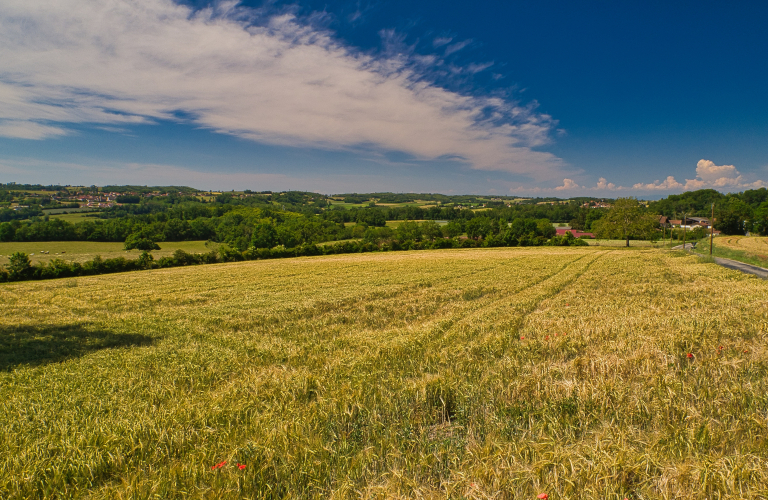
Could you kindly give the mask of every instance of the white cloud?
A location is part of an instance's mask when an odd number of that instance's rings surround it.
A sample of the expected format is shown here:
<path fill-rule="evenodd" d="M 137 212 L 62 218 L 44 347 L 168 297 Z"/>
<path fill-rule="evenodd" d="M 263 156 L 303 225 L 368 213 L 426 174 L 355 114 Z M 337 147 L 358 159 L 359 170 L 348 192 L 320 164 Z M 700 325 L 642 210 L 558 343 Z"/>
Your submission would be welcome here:
<path fill-rule="evenodd" d="M 677 192 L 704 189 L 712 189 L 733 191 L 766 187 L 767 183 L 761 180 L 751 182 L 745 181 L 743 177 L 733 165 L 715 165 L 713 161 L 701 159 L 697 164 L 695 179 L 687 179 L 684 184 L 677 181 L 674 176 L 668 176 L 663 181 L 657 180 L 650 183 L 636 183 L 630 187 L 621 186 L 610 182 L 601 176 L 595 186 L 590 187 L 580 186 L 573 179 L 564 178 L 563 185 L 549 188 L 539 186 L 531 188 L 520 186 L 511 188 L 509 192 L 516 193 L 545 194 L 566 191 L 571 195 L 621 191 L 634 193 L 655 192 Z"/>
<path fill-rule="evenodd" d="M 26 120 L 4 120 L 0 122 L 0 136 L 28 139 L 40 139 L 67 134 L 66 130 L 59 127 L 50 126 Z"/>
<path fill-rule="evenodd" d="M 561 186 L 555 187 L 554 190 L 559 191 L 564 191 L 568 190 L 568 191 L 581 188 L 580 187 L 576 182 L 575 182 L 571 179 L 567 178 L 563 179 L 563 185 Z"/>
<path fill-rule="evenodd" d="M 723 179 L 740 179 L 740 174 L 733 165 L 727 165 L 717 166 L 712 161 L 702 159 L 698 161 L 696 170 L 697 174 L 697 177 L 705 181 L 714 182 L 719 182 Z"/>
<path fill-rule="evenodd" d="M 607 190 L 612 191 L 618 189 L 616 185 L 613 183 L 608 182 L 604 177 L 601 177 L 594 188 L 591 189 L 596 190 Z"/>
<path fill-rule="evenodd" d="M 258 12 L 240 7 L 234 2 L 222 2 L 213 8 L 196 12 L 167 0 L 4 0 L 0 5 L 0 135 L 37 140 L 66 133 L 68 124 L 122 125 L 184 118 L 211 130 L 271 144 L 339 149 L 360 147 L 407 152 L 422 160 L 449 157 L 462 158 L 475 169 L 514 172 L 542 181 L 554 179 L 563 172 L 563 162 L 553 155 L 531 149 L 546 143 L 553 124 L 551 117 L 508 101 L 463 95 L 429 84 L 396 53 L 381 59 L 345 48 L 328 33 L 302 23 L 290 14 L 257 20 Z M 447 46 L 446 52 L 461 50 L 470 40 Z"/>
<path fill-rule="evenodd" d="M 637 183 L 632 186 L 632 189 L 644 191 L 666 191 L 681 190 L 686 189 L 684 185 L 677 182 L 673 176 L 669 176 L 662 182 L 656 180 L 652 183 Z"/>
<path fill-rule="evenodd" d="M 702 189 L 733 190 L 755 189 L 766 186 L 765 182 L 761 180 L 750 182 L 745 181 L 743 177 L 733 165 L 723 165 L 719 166 L 710 160 L 701 159 L 697 163 L 695 179 L 686 179 L 685 184 L 678 182 L 673 176 L 669 176 L 662 182 L 657 181 L 648 184 L 638 183 L 632 186 L 633 190 L 648 191 L 685 191 Z"/>

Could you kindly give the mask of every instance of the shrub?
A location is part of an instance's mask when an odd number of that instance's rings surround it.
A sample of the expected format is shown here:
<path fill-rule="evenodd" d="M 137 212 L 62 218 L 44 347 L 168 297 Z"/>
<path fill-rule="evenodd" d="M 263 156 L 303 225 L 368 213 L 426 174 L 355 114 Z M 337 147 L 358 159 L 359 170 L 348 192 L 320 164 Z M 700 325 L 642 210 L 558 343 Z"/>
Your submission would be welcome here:
<path fill-rule="evenodd" d="M 72 265 L 62 259 L 57 258 L 52 260 L 46 265 L 41 265 L 37 274 L 42 279 L 54 279 L 75 276 Z"/>
<path fill-rule="evenodd" d="M 145 251 L 136 259 L 137 268 L 142 269 L 150 269 L 153 267 L 153 263 L 154 257 L 149 252 Z"/>
<path fill-rule="evenodd" d="M 196 263 L 195 260 L 196 260 L 194 255 L 188 253 L 181 249 L 177 249 L 174 253 L 172 258 L 175 264 L 179 266 L 183 266 Z"/>
<path fill-rule="evenodd" d="M 131 234 L 126 238 L 124 246 L 124 250 L 129 250 L 136 249 L 146 251 L 156 250 L 160 250 L 160 246 L 152 240 L 146 237 L 140 236 L 136 234 Z"/>
<path fill-rule="evenodd" d="M 227 262 L 240 261 L 244 260 L 244 255 L 242 254 L 248 252 L 241 252 L 226 245 L 222 245 L 219 249 L 219 253 L 223 262 Z M 275 248 L 280 248 L 279 246 Z"/>
<path fill-rule="evenodd" d="M 33 270 L 31 264 L 28 254 L 21 252 L 15 252 L 10 257 L 8 268 L 8 272 L 10 280 L 20 280 L 29 276 Z"/>

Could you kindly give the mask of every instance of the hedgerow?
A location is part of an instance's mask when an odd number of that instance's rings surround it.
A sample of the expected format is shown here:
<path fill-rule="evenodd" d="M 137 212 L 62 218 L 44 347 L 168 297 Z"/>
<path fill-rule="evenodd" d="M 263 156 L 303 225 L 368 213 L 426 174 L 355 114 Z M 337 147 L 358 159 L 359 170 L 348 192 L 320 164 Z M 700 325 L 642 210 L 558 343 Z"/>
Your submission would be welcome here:
<path fill-rule="evenodd" d="M 19 252 L 13 255 L 8 270 L 0 266 L 0 282 L 53 279 L 185 266 L 241 261 L 358 253 L 459 248 L 501 247 L 510 246 L 581 246 L 587 243 L 566 233 L 566 236 L 557 236 L 547 239 L 541 236 L 527 235 L 511 239 L 490 236 L 484 239 L 472 239 L 440 238 L 430 240 L 392 240 L 380 243 L 361 241 L 346 241 L 327 245 L 305 244 L 291 248 L 280 246 L 269 248 L 258 248 L 252 247 L 242 252 L 225 245 L 206 253 L 190 253 L 180 249 L 175 251 L 173 255 L 155 260 L 151 252 L 145 251 L 135 259 L 128 259 L 121 257 L 104 259 L 99 256 L 83 263 L 67 261 L 57 258 L 45 263 L 31 264 L 26 254 Z"/>

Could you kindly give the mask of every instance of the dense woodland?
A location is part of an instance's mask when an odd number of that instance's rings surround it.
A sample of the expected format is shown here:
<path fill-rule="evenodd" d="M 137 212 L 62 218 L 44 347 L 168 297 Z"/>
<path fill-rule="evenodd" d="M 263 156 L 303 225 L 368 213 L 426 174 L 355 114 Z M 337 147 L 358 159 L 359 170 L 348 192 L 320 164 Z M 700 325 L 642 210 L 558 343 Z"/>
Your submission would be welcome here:
<path fill-rule="evenodd" d="M 212 193 L 179 186 L 161 187 L 114 186 L 79 188 L 34 185 L 0 184 L 0 241 L 97 241 L 126 242 L 126 248 L 153 249 L 149 244 L 188 240 L 211 240 L 241 251 L 251 248 L 296 247 L 324 242 L 355 239 L 378 244 L 385 241 L 432 241 L 442 238 L 456 238 L 461 235 L 490 244 L 519 245 L 539 244 L 555 235 L 550 223 L 565 223 L 576 229 L 588 231 L 609 209 L 595 207 L 597 201 L 609 204 L 614 200 L 573 199 L 569 200 L 389 193 L 344 194 L 331 197 L 314 193 L 294 191 L 275 193 L 269 191 Z M 714 202 L 717 229 L 726 234 L 768 233 L 768 190 L 762 189 L 727 195 L 711 190 L 692 191 L 648 203 L 643 212 L 678 218 L 684 216 L 709 216 Z M 77 211 L 87 201 L 94 198 L 109 199 L 109 207 L 95 209 L 76 221 L 63 220 L 55 216 L 69 210 Z M 403 223 L 394 229 L 386 225 L 386 221 L 428 221 Z"/>

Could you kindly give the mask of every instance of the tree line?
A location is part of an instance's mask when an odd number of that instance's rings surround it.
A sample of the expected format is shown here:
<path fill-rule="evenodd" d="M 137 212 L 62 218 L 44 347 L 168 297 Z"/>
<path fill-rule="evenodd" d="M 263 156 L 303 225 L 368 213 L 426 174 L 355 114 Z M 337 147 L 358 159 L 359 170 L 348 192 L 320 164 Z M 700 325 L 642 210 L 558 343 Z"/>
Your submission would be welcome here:
<path fill-rule="evenodd" d="M 686 192 L 679 195 L 672 195 L 649 204 L 649 210 L 674 219 L 680 219 L 684 216 L 689 216 L 711 217 L 712 206 L 714 202 L 715 222 L 715 228 L 729 235 L 742 235 L 748 232 L 763 235 L 768 235 L 768 190 L 762 188 L 739 193 L 723 194 L 715 190 L 708 189 Z"/>
<path fill-rule="evenodd" d="M 513 223 L 494 234 L 492 226 L 485 237 L 468 238 L 447 237 L 435 222 L 421 224 L 410 221 L 403 223 L 395 231 L 387 227 L 367 229 L 364 239 L 339 242 L 326 245 L 306 243 L 290 248 L 280 245 L 269 247 L 252 246 L 243 251 L 224 245 L 207 253 L 191 254 L 179 249 L 170 256 L 162 257 L 156 260 L 149 251 L 144 251 L 135 259 L 118 258 L 103 259 L 99 256 L 84 263 L 70 262 L 57 258 L 45 263 L 32 264 L 27 254 L 20 252 L 12 253 L 7 268 L 0 267 L 0 282 L 52 279 L 162 268 L 238 261 L 355 253 L 437 249 L 515 246 L 578 246 L 587 244 L 584 240 L 576 239 L 570 233 L 557 237 L 549 220 L 516 219 Z M 489 221 L 478 221 L 478 226 L 493 223 Z"/>
<path fill-rule="evenodd" d="M 290 248 L 306 244 L 353 239 L 381 241 L 393 238 L 386 225 L 387 221 L 441 221 L 440 232 L 445 239 L 466 233 L 470 239 L 499 238 L 505 228 L 520 220 L 545 220 L 568 224 L 574 229 L 594 232 L 600 237 L 654 238 L 657 231 L 643 227 L 617 233 L 615 223 L 605 220 L 608 209 L 585 206 L 582 199 L 566 202 L 525 202 L 511 203 L 507 200 L 491 202 L 482 210 L 460 209 L 453 206 L 371 206 L 348 209 L 329 205 L 327 196 L 304 192 L 220 193 L 214 199 L 197 197 L 193 189 L 175 187 L 163 196 L 138 196 L 124 189 L 127 202 L 84 218 L 82 222 L 70 222 L 44 215 L 41 209 L 0 210 L 0 241 L 91 241 L 124 242 L 137 248 L 155 243 L 189 240 L 210 240 L 243 251 L 251 247 L 270 248 L 279 245 Z M 684 215 L 709 216 L 713 201 L 715 205 L 716 228 L 727 234 L 743 234 L 748 231 L 758 234 L 768 234 L 768 192 L 764 188 L 726 195 L 713 190 L 703 190 L 674 195 L 636 208 L 635 217 L 657 214 L 680 218 Z M 431 195 L 437 203 L 478 198 Z M 421 225 L 422 238 L 433 239 L 436 225 Z M 380 193 L 395 200 L 410 199 L 420 195 L 399 195 Z M 115 192 L 121 192 L 118 186 L 109 186 Z"/>

